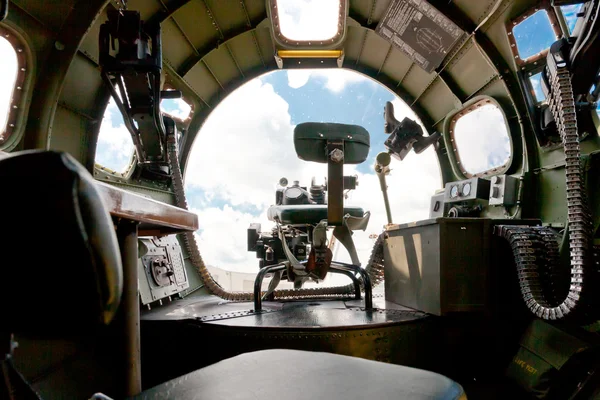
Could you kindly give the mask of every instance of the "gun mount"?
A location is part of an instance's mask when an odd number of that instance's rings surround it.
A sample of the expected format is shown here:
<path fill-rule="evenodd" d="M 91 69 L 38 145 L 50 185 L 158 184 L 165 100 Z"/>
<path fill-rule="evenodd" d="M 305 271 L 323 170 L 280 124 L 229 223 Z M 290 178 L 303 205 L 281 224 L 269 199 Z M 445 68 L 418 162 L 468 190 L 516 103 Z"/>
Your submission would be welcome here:
<path fill-rule="evenodd" d="M 418 155 L 431 145 L 437 142 L 441 137 L 440 133 L 436 132 L 429 136 L 424 136 L 421 126 L 415 121 L 405 117 L 401 122 L 396 119 L 394 115 L 394 108 L 392 102 L 387 102 L 384 109 L 384 132 L 391 136 L 385 141 L 384 145 L 393 156 L 402 161 L 412 148 Z"/>
<path fill-rule="evenodd" d="M 358 207 L 343 207 L 344 191 L 354 190 L 358 184 L 356 176 L 343 176 L 343 165 L 361 163 L 367 158 L 369 147 L 369 133 L 360 126 L 325 123 L 305 123 L 297 126 L 294 132 L 294 143 L 298 157 L 304 160 L 328 164 L 328 177 L 324 185 L 317 185 L 313 177 L 310 188 L 300 186 L 299 181 L 294 181 L 291 186 L 287 186 L 287 179 L 282 178 L 275 197 L 275 204 L 268 209 L 268 218 L 276 224 L 270 232 L 261 232 L 261 224 L 251 224 L 248 230 L 248 251 L 255 251 L 261 268 L 255 282 L 255 309 L 260 310 L 260 300 L 273 292 L 281 279 L 288 279 L 298 289 L 308 280 L 318 281 L 324 279 L 328 272 L 337 272 L 349 276 L 355 284 L 355 296 L 360 299 L 360 284 L 355 275 L 361 275 L 367 299 L 367 308 L 371 307 L 370 283 L 368 276 L 361 267 L 351 235 L 353 230 L 366 229 L 371 214 Z M 333 228 L 333 235 L 350 253 L 352 264 L 335 263 L 327 238 L 328 228 Z M 261 297 L 262 278 L 271 271 L 275 274 L 265 295 Z"/>

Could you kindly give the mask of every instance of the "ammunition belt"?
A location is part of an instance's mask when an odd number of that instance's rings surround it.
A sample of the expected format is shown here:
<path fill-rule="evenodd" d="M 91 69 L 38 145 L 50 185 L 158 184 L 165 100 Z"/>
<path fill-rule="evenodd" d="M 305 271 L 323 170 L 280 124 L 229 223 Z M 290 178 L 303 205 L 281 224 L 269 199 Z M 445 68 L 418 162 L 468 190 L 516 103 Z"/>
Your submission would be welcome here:
<path fill-rule="evenodd" d="M 559 245 L 560 237 L 551 228 L 541 227 L 499 226 L 495 233 L 507 239 L 511 245 L 515 259 L 522 296 L 528 308 L 538 317 L 546 319 L 559 319 L 570 317 L 586 320 L 594 320 L 591 304 L 594 293 L 591 285 L 596 283 L 596 277 L 590 278 L 592 274 L 597 275 L 597 268 L 592 262 L 592 221 L 588 206 L 586 193 L 583 183 L 575 105 L 570 74 L 566 66 L 557 68 L 556 73 L 550 77 L 551 92 L 548 99 L 549 106 L 555 120 L 564 148 L 566 164 L 566 183 L 568 218 L 568 233 L 570 257 L 570 286 L 561 276 Z"/>

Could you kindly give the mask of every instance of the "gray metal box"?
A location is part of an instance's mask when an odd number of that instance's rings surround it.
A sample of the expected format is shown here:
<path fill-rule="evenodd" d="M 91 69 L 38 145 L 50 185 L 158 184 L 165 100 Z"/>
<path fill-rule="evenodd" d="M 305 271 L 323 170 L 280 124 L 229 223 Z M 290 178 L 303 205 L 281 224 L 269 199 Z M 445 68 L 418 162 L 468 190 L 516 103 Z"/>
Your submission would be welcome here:
<path fill-rule="evenodd" d="M 449 312 L 466 311 L 483 311 L 486 306 L 487 271 L 489 242 L 491 235 L 486 219 L 472 218 L 438 218 L 410 224 L 399 225 L 394 229 L 388 229 L 384 246 L 385 274 L 385 296 L 388 301 L 436 315 L 444 315 Z"/>
<path fill-rule="evenodd" d="M 540 222 L 536 220 L 496 220 L 481 218 L 437 218 L 406 224 L 389 226 L 386 230 L 386 238 L 384 244 L 385 297 L 388 301 L 439 316 L 457 312 L 477 312 L 488 311 L 492 308 L 493 277 L 500 262 L 492 244 L 504 239 L 493 237 L 493 226 L 498 225 L 536 225 Z"/>

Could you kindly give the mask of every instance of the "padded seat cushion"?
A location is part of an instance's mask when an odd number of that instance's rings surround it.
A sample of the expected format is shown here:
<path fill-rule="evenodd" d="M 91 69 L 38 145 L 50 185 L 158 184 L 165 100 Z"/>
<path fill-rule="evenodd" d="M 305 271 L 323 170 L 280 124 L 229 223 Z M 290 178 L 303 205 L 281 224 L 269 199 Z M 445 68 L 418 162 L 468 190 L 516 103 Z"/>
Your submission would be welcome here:
<path fill-rule="evenodd" d="M 394 399 L 436 399 L 451 400 L 465 398 L 462 387 L 453 381 L 443 376 L 432 372 L 357 358 L 326 353 L 310 352 L 291 350 L 266 350 L 239 355 L 175 379 L 141 393 L 136 399 L 225 399 L 229 400 L 258 399 L 263 400 L 352 399 L 375 399 L 379 400 Z"/>
<path fill-rule="evenodd" d="M 284 206 L 270 206 L 267 212 L 268 219 L 283 224 L 289 224 L 293 225 L 298 224 L 317 224 L 322 220 L 327 219 L 327 205 L 288 205 Z M 359 207 L 344 207 L 344 215 L 349 214 L 354 217 L 362 218 L 364 214 L 363 209 Z"/>
<path fill-rule="evenodd" d="M 0 313 L 4 327 L 10 332 L 37 335 L 50 335 L 87 333 L 100 325 L 109 323 L 115 315 L 120 302 L 123 283 L 120 253 L 113 222 L 96 187 L 96 181 L 83 166 L 67 153 L 51 151 L 29 150 L 13 153 L 0 159 L 0 179 L 5 189 L 0 197 L 0 207 L 3 211 L 1 241 L 4 251 L 2 255 L 3 281 L 7 283 L 0 294 Z"/>

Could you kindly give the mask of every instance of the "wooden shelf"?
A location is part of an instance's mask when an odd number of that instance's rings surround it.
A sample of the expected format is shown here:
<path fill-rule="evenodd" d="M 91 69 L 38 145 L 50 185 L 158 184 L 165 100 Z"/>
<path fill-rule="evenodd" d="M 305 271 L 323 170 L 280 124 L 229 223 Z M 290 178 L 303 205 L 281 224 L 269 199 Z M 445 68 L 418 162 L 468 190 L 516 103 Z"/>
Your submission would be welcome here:
<path fill-rule="evenodd" d="M 111 216 L 139 222 L 138 231 L 138 236 L 159 236 L 198 230 L 198 219 L 197 215 L 189 211 L 151 199 L 142 196 L 110 185 L 103 182 L 97 182 L 98 188 L 105 204 Z"/>

